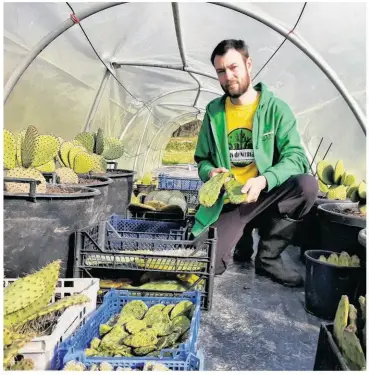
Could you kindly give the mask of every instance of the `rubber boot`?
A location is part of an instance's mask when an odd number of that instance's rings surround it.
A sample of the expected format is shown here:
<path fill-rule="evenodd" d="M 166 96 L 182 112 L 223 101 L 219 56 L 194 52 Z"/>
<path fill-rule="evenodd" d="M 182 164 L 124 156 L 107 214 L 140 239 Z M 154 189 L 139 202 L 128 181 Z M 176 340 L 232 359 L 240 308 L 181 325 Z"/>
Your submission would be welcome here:
<path fill-rule="evenodd" d="M 258 247 L 258 252 L 255 259 L 255 271 L 257 274 L 267 276 L 276 281 L 287 286 L 294 287 L 303 285 L 303 278 L 294 270 L 287 268 L 282 259 L 281 254 L 289 244 L 293 237 L 300 220 L 294 220 L 287 217 L 282 218 L 272 218 L 269 225 L 264 225 L 259 229 L 260 239 Z"/>
<path fill-rule="evenodd" d="M 245 226 L 244 230 L 243 235 L 237 244 L 234 251 L 233 256 L 234 261 L 239 262 L 246 262 L 250 261 L 253 254 L 253 241 L 252 232 L 253 228 L 251 227 Z"/>

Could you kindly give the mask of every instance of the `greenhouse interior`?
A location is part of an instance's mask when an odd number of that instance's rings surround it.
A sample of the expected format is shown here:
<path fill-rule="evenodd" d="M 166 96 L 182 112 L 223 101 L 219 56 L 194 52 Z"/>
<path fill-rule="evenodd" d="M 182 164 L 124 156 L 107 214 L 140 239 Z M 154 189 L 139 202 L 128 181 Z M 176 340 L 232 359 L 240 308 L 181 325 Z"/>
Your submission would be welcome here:
<path fill-rule="evenodd" d="M 366 371 L 366 2 L 133 2 L 4 2 L 3 236 L 4 370 L 75 371 Z"/>

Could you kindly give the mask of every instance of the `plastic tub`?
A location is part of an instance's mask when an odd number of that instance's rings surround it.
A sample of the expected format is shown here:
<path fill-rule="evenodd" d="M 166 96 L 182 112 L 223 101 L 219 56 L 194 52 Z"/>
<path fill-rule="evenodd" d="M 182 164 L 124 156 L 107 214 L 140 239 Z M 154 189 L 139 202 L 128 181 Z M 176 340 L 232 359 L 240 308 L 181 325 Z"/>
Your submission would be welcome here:
<path fill-rule="evenodd" d="M 366 283 L 366 270 L 364 266 L 358 267 L 348 267 L 338 266 L 319 261 L 319 257 L 323 254 L 326 258 L 334 252 L 323 250 L 309 250 L 305 252 L 306 262 L 305 297 L 305 309 L 310 313 L 325 320 L 333 320 L 335 315 L 338 304 L 342 295 L 347 295 L 352 304 L 361 295 L 365 295 Z"/>

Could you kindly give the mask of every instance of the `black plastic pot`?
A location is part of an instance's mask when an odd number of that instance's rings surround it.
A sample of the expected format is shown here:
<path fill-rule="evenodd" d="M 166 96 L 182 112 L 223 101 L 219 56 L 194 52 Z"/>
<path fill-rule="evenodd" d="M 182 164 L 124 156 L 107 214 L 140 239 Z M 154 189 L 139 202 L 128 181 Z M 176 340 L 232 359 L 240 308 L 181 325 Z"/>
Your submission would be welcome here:
<path fill-rule="evenodd" d="M 318 342 L 313 371 L 318 371 L 351 371 L 350 370 L 344 360 L 343 356 L 338 347 L 333 337 L 333 324 L 326 324 L 322 323 L 320 329 L 319 337 Z"/>
<path fill-rule="evenodd" d="M 366 296 L 366 273 L 365 262 L 361 261 L 361 267 L 346 267 L 338 266 L 319 261 L 319 257 L 323 255 L 327 258 L 334 252 L 323 250 L 309 250 L 305 252 L 306 262 L 305 295 L 305 309 L 310 313 L 323 319 L 329 320 L 333 320 L 339 302 L 342 295 L 347 295 L 351 303 L 355 303 L 360 295 Z"/>
<path fill-rule="evenodd" d="M 347 251 L 350 255 L 357 254 L 361 259 L 365 259 L 366 257 L 365 251 L 363 251 L 363 247 L 358 243 L 358 235 L 361 229 L 366 228 L 366 216 L 361 217 L 353 215 L 336 212 L 333 210 L 358 209 L 358 203 L 326 203 L 318 206 L 318 214 L 322 245 L 321 249 L 331 250 L 337 252 Z"/>
<path fill-rule="evenodd" d="M 94 178 L 95 176 L 108 177 L 114 181 L 109 185 L 107 202 L 106 206 L 105 213 L 107 217 L 115 213 L 124 215 L 128 206 L 130 202 L 133 188 L 133 177 L 136 172 L 131 170 L 117 169 L 110 169 L 105 173 L 95 173 L 91 174 L 91 178 Z"/>
<path fill-rule="evenodd" d="M 94 188 L 100 191 L 101 193 L 100 195 L 95 197 L 94 203 L 94 207 L 95 213 L 98 213 L 97 218 L 98 221 L 102 221 L 107 219 L 110 216 L 107 210 L 109 194 L 109 189 L 111 185 L 114 181 L 110 178 L 101 176 L 92 176 L 87 174 L 81 175 L 80 173 L 79 177 L 89 180 L 99 180 L 99 182 L 94 182 L 83 184 L 79 184 L 78 186 L 90 188 Z"/>
<path fill-rule="evenodd" d="M 309 213 L 305 215 L 301 224 L 298 231 L 298 239 L 295 239 L 295 246 L 300 246 L 300 258 L 303 263 L 305 263 L 305 259 L 304 254 L 306 250 L 313 249 L 323 249 L 321 234 L 321 229 L 319 224 L 318 211 L 318 206 L 322 204 L 331 203 L 338 203 L 342 202 L 349 203 L 352 201 L 348 200 L 343 201 L 331 200 L 326 198 L 318 197 L 315 202 Z"/>
<path fill-rule="evenodd" d="M 66 188 L 73 193 L 51 194 L 11 194 L 4 191 L 4 278 L 16 278 L 39 269 L 55 259 L 62 259 L 60 278 L 72 277 L 73 267 L 73 247 L 69 246 L 73 242 L 72 235 L 76 230 L 97 222 L 99 212 L 95 212 L 95 199 L 102 193 L 97 189 L 63 185 L 53 185 Z"/>

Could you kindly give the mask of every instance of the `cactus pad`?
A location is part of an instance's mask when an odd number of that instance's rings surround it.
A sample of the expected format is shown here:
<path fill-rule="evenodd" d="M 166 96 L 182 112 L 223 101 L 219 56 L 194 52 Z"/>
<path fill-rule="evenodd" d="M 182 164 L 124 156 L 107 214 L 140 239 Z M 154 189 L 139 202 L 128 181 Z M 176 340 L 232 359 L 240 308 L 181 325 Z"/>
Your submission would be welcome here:
<path fill-rule="evenodd" d="M 31 166 L 34 156 L 35 156 L 36 142 L 39 135 L 37 129 L 32 125 L 30 125 L 27 129 L 25 135 L 22 145 L 21 155 L 23 167 L 27 168 Z"/>
<path fill-rule="evenodd" d="M 323 255 L 321 255 L 318 260 L 322 262 L 327 262 L 327 260 L 325 256 Z"/>
<path fill-rule="evenodd" d="M 329 189 L 328 185 L 324 184 L 319 178 L 318 180 L 318 185 L 319 191 L 323 193 L 327 193 L 329 190 Z"/>
<path fill-rule="evenodd" d="M 46 181 L 44 177 L 41 172 L 33 168 L 28 168 L 26 169 L 21 167 L 17 167 L 8 171 L 7 177 L 22 178 L 29 178 L 41 181 L 41 183 L 36 186 L 36 193 L 46 193 Z M 26 183 L 6 182 L 5 185 L 6 191 L 14 194 L 19 193 L 26 194 L 30 192 L 30 184 Z"/>
<path fill-rule="evenodd" d="M 37 137 L 35 144 L 34 154 L 31 165 L 33 167 L 37 167 L 47 163 L 53 160 L 55 156 L 56 156 L 60 146 L 58 139 L 56 137 L 49 135 L 41 135 Z"/>
<path fill-rule="evenodd" d="M 366 215 L 366 202 L 359 202 L 359 206 L 358 206 L 360 214 L 362 215 Z"/>
<path fill-rule="evenodd" d="M 340 186 L 330 187 L 327 194 L 328 199 L 337 200 L 345 200 L 347 196 L 346 189 L 344 185 L 338 185 Z"/>
<path fill-rule="evenodd" d="M 27 131 L 23 130 L 16 136 L 16 157 L 17 165 L 19 166 L 23 166 L 22 159 L 22 146 L 26 132 Z"/>
<path fill-rule="evenodd" d="M 3 150 L 3 154 L 4 168 L 7 169 L 11 169 L 16 167 L 16 140 L 14 135 L 9 131 L 5 129 L 4 128 L 3 135 L 3 145 L 4 149 Z"/>
<path fill-rule="evenodd" d="M 348 267 L 350 265 L 351 261 L 351 259 L 348 253 L 344 251 L 342 251 L 338 258 L 338 265 L 340 266 L 344 266 Z"/>
<path fill-rule="evenodd" d="M 94 150 L 94 148 L 95 138 L 93 133 L 85 132 L 81 133 L 79 133 L 75 138 L 75 140 L 79 142 L 80 144 L 84 146 L 86 150 L 92 153 Z"/>
<path fill-rule="evenodd" d="M 120 158 L 123 154 L 124 152 L 124 148 L 123 141 L 122 141 L 115 137 L 106 137 L 104 141 L 104 151 L 102 155 L 106 160 L 116 160 Z"/>
<path fill-rule="evenodd" d="M 102 155 L 104 151 L 104 133 L 102 129 L 100 128 L 99 128 L 96 134 L 95 139 L 95 146 L 94 153 L 96 153 L 98 155 Z"/>
<path fill-rule="evenodd" d="M 55 174 L 56 172 L 57 183 L 60 184 L 78 184 L 79 181 L 78 176 L 72 169 L 66 167 L 62 167 L 57 169 L 56 168 Z"/>
<path fill-rule="evenodd" d="M 105 159 L 101 156 L 95 154 L 91 154 L 92 159 L 93 163 L 93 167 L 91 171 L 91 172 L 100 173 L 105 173 L 107 168 L 107 164 Z"/>
<path fill-rule="evenodd" d="M 157 337 L 156 332 L 154 329 L 148 328 L 137 333 L 124 338 L 123 340 L 123 344 L 134 348 L 150 346 L 154 345 L 158 342 L 158 338 Z"/>
<path fill-rule="evenodd" d="M 346 172 L 342 178 L 342 181 L 343 185 L 348 186 L 349 186 L 353 185 L 356 181 L 356 179 L 354 175 L 352 174 L 348 174 Z"/>
<path fill-rule="evenodd" d="M 348 323 L 349 305 L 349 300 L 347 296 L 348 295 L 342 295 L 337 308 L 334 320 L 334 327 L 333 332 L 336 339 L 339 347 L 342 349 L 342 341 L 343 331 L 346 327 Z"/>
<path fill-rule="evenodd" d="M 214 176 L 208 181 L 202 185 L 199 191 L 199 200 L 200 204 L 206 207 L 210 207 L 214 205 L 218 198 L 221 190 L 226 180 L 230 176 L 230 172 L 224 173 L 219 173 Z"/>
<path fill-rule="evenodd" d="M 85 148 L 82 146 L 74 146 L 69 150 L 68 157 L 68 161 L 71 169 L 74 169 L 74 164 L 76 155 L 80 153 L 85 151 Z"/>
<path fill-rule="evenodd" d="M 324 184 L 328 185 L 332 185 L 334 182 L 334 169 L 332 165 L 328 162 L 324 160 L 323 160 L 317 163 L 317 174 L 319 178 Z"/>
<path fill-rule="evenodd" d="M 69 152 L 75 145 L 71 142 L 64 142 L 60 147 L 59 155 L 61 160 L 66 167 L 70 167 L 69 158 L 68 159 Z"/>
<path fill-rule="evenodd" d="M 93 157 L 91 157 L 91 154 L 82 151 L 77 154 L 76 155 L 74 159 L 74 168 L 75 173 L 80 174 L 88 173 L 89 172 L 93 169 L 94 163 Z"/>
<path fill-rule="evenodd" d="M 169 199 L 168 204 L 169 205 L 179 206 L 182 210 L 185 213 L 187 209 L 187 203 L 185 199 L 177 196 L 173 196 Z"/>
<path fill-rule="evenodd" d="M 360 260 L 358 256 L 357 255 L 353 255 L 350 260 L 350 266 L 353 267 L 360 267 Z"/>
<path fill-rule="evenodd" d="M 355 203 L 360 201 L 360 197 L 358 192 L 358 188 L 355 188 L 351 190 L 350 195 L 349 197 L 351 201 Z"/>
<path fill-rule="evenodd" d="M 146 172 L 148 173 L 145 173 L 142 179 L 142 184 L 147 185 L 151 185 L 153 182 L 153 178 L 151 173 L 150 172 Z"/>
<path fill-rule="evenodd" d="M 230 181 L 225 182 L 225 189 L 228 194 L 229 199 L 231 203 L 235 204 L 239 204 L 247 201 L 247 194 L 241 192 L 242 187 L 245 186 L 234 179 L 228 180 Z"/>
<path fill-rule="evenodd" d="M 338 265 L 339 258 L 338 257 L 337 253 L 332 253 L 327 259 L 327 261 L 329 264 Z"/>
<path fill-rule="evenodd" d="M 366 362 L 364 353 L 361 346 L 359 338 L 355 335 L 355 327 L 349 325 L 343 330 L 342 339 L 342 350 L 344 358 L 347 360 L 350 369 L 358 371 L 361 370 L 365 370 Z"/>
<path fill-rule="evenodd" d="M 38 170 L 41 172 L 48 173 L 50 173 L 55 172 L 56 168 L 56 166 L 54 160 L 50 160 L 50 161 L 44 164 L 34 168 Z"/>
<path fill-rule="evenodd" d="M 358 187 L 358 194 L 361 199 L 366 199 L 366 183 L 363 181 L 361 181 Z"/>
<path fill-rule="evenodd" d="M 343 162 L 342 160 L 338 160 L 335 167 L 334 172 L 333 182 L 336 184 L 340 185 L 341 183 L 341 179 L 345 171 Z"/>

